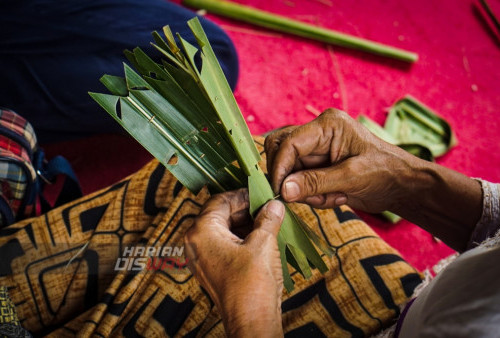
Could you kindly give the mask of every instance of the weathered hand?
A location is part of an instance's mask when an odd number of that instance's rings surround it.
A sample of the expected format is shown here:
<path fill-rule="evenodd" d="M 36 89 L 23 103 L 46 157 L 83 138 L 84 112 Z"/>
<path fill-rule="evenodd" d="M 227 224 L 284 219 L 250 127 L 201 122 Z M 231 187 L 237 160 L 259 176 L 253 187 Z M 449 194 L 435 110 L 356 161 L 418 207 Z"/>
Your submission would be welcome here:
<path fill-rule="evenodd" d="M 277 237 L 284 215 L 284 205 L 277 201 L 268 202 L 259 212 L 253 224 L 253 230 L 243 239 L 233 233 L 251 224 L 248 212 L 249 203 L 247 190 L 241 190 L 215 195 L 206 203 L 191 229 L 185 234 L 185 244 L 189 267 L 200 283 L 207 291 L 221 313 L 227 334 L 231 336 L 275 336 L 282 335 L 281 312 L 281 297 L 283 286 L 282 270 L 277 242 Z"/>
<path fill-rule="evenodd" d="M 482 191 L 478 182 L 453 170 L 420 159 L 393 145 L 387 143 L 373 135 L 363 126 L 341 111 L 330 109 L 306 125 L 281 129 L 266 138 L 266 149 L 268 156 L 268 167 L 275 193 L 280 192 L 286 202 L 304 202 L 319 208 L 330 208 L 346 203 L 354 208 L 369 212 L 391 211 L 424 228 L 456 250 L 464 250 L 482 211 Z"/>
<path fill-rule="evenodd" d="M 268 168 L 275 193 L 280 193 L 287 202 L 304 202 L 319 208 L 329 208 L 347 203 L 357 209 L 370 212 L 378 212 L 391 209 L 399 200 L 399 186 L 412 175 L 412 168 L 414 158 L 399 148 L 385 142 L 371 134 L 367 129 L 343 112 L 333 109 L 329 109 L 311 122 L 299 127 L 288 127 L 277 131 L 266 138 L 265 146 L 267 154 Z"/>

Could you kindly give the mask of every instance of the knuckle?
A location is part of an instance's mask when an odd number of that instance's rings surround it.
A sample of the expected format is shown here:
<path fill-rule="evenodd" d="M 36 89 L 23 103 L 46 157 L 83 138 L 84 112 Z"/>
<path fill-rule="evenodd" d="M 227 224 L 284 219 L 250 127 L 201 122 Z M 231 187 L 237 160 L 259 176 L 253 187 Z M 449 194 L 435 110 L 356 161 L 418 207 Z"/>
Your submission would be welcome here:
<path fill-rule="evenodd" d="M 268 149 L 274 149 L 279 147 L 283 140 L 284 139 L 297 127 L 294 126 L 287 126 L 273 131 L 265 138 L 264 145 L 264 146 L 267 152 Z"/>
<path fill-rule="evenodd" d="M 362 164 L 357 161 L 348 161 L 342 171 L 343 171 L 343 176 L 347 179 L 359 176 L 359 173 L 365 172 L 364 171 L 363 167 L 362 169 Z"/>
<path fill-rule="evenodd" d="M 213 212 L 211 212 L 198 216 L 196 219 L 193 228 L 192 228 L 195 235 L 198 235 L 202 230 L 200 229 L 204 229 L 208 226 L 207 225 L 219 223 L 221 222 L 220 216 Z"/>
<path fill-rule="evenodd" d="M 204 205 L 200 213 L 199 217 L 206 215 L 211 214 L 216 207 L 219 206 L 226 204 L 229 202 L 229 198 L 230 192 L 222 192 L 224 193 L 219 193 L 212 196 Z"/>
<path fill-rule="evenodd" d="M 328 118 L 337 118 L 342 117 L 343 114 L 345 114 L 344 112 L 338 109 L 334 108 L 329 108 L 325 110 L 321 116 L 324 116 Z"/>
<path fill-rule="evenodd" d="M 327 121 L 330 123 L 335 123 L 335 124 L 348 122 L 348 121 L 352 120 L 350 116 L 345 112 L 341 110 L 334 108 L 329 108 L 319 117 L 322 117 Z"/>
<path fill-rule="evenodd" d="M 274 134 L 270 134 L 265 138 L 264 145 L 265 150 L 268 151 L 276 147 L 276 137 Z"/>
<path fill-rule="evenodd" d="M 294 136 L 294 134 L 290 133 L 283 137 L 281 144 L 284 149 L 288 149 L 293 148 Z"/>
<path fill-rule="evenodd" d="M 220 223 L 222 221 L 216 213 L 211 212 L 207 212 L 201 214 L 194 218 L 192 226 L 185 232 L 184 237 L 184 244 L 191 244 L 202 243 L 203 239 L 207 234 L 208 225 L 216 223 Z"/>
<path fill-rule="evenodd" d="M 304 187 L 307 194 L 316 194 L 319 189 L 320 191 L 319 187 L 324 183 L 323 175 L 316 171 L 309 171 L 311 172 L 306 172 L 304 173 L 303 182 Z"/>
<path fill-rule="evenodd" d="M 228 191 L 220 193 L 213 195 L 210 199 L 210 201 L 215 204 L 223 204 L 228 202 L 228 200 L 229 196 L 233 193 L 231 191 Z"/>
<path fill-rule="evenodd" d="M 325 110 L 321 116 L 336 116 L 334 115 L 338 114 L 339 110 L 335 108 L 331 107 Z"/>

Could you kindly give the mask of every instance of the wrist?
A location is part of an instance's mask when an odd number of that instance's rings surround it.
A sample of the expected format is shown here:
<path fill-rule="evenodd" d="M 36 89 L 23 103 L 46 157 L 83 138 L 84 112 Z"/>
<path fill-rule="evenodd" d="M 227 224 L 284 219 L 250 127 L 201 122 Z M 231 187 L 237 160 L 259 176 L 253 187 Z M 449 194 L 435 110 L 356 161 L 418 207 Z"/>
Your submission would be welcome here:
<path fill-rule="evenodd" d="M 413 205 L 419 205 L 419 200 L 427 200 L 428 195 L 432 195 L 432 190 L 436 188 L 441 180 L 442 180 L 435 164 L 418 158 L 409 154 L 403 159 L 404 163 L 404 168 L 398 178 L 397 182 L 400 192 L 398 200 L 396 203 L 396 208 L 407 207 Z"/>
<path fill-rule="evenodd" d="M 249 336 L 270 337 L 278 337 L 283 335 L 282 329 L 281 310 L 281 303 L 280 298 L 276 296 L 276 293 L 272 292 L 266 294 L 261 291 L 262 289 L 249 292 L 250 288 L 241 287 L 237 293 L 228 293 L 220 307 L 226 333 L 229 337 L 245 337 Z"/>
<path fill-rule="evenodd" d="M 466 247 L 472 232 L 481 215 L 482 207 L 482 194 L 480 184 L 476 181 L 460 173 L 432 162 L 425 161 L 415 157 L 407 162 L 409 169 L 400 179 L 400 198 L 391 211 L 416 224 L 440 239 L 452 248 L 458 251 L 463 251 Z"/>
<path fill-rule="evenodd" d="M 390 145 L 392 146 L 383 150 L 385 154 L 383 162 L 391 176 L 387 184 L 390 188 L 391 192 L 387 201 L 387 210 L 388 210 L 404 217 L 401 213 L 406 213 L 407 209 L 416 207 L 421 196 L 429 192 L 438 179 L 432 163 L 421 159 L 410 154 L 399 147 Z"/>

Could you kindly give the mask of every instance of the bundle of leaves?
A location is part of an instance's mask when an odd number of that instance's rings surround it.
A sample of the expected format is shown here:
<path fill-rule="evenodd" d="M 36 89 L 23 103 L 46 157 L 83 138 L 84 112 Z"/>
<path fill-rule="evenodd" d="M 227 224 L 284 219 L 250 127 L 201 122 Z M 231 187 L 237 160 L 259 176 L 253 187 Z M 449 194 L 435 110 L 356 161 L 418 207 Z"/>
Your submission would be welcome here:
<path fill-rule="evenodd" d="M 159 63 L 155 62 L 139 48 L 124 52 L 135 70 L 124 64 L 125 78 L 105 75 L 100 80 L 112 94 L 89 93 L 119 124 L 167 168 L 183 185 L 196 194 L 206 185 L 211 193 L 249 187 L 250 212 L 253 216 L 264 204 L 275 197 L 268 181 L 258 164 L 261 158 L 238 106 L 199 20 L 195 18 L 187 22 L 196 39 L 200 49 L 194 46 L 177 34 L 178 44 L 168 26 L 164 27 L 165 40 L 157 32 L 153 32 L 154 46 L 166 58 Z M 311 268 L 316 268 L 323 272 L 329 270 L 313 244 L 330 256 L 333 251 L 287 207 L 284 221 L 278 236 L 278 246 L 280 251 L 285 288 L 289 291 L 293 290 L 293 284 L 288 267 L 287 261 L 306 278 L 311 277 Z"/>

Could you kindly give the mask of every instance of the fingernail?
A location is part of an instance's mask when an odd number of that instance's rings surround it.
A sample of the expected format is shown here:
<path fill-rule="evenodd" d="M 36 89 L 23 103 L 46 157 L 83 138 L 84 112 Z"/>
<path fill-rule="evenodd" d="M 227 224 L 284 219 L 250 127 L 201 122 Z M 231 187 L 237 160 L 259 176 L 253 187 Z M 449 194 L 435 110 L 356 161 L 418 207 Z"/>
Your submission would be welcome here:
<path fill-rule="evenodd" d="M 342 205 L 347 203 L 347 198 L 346 196 L 342 196 L 340 197 L 339 197 L 335 199 L 335 203 L 337 206 Z"/>
<path fill-rule="evenodd" d="M 292 181 L 287 181 L 284 186 L 285 194 L 286 199 L 290 201 L 295 201 L 300 195 L 300 189 L 298 184 Z"/>
<path fill-rule="evenodd" d="M 283 216 L 284 212 L 284 204 L 278 201 L 274 200 L 269 202 L 268 207 L 267 207 L 269 212 L 273 213 L 275 215 L 279 218 L 280 218 Z"/>

